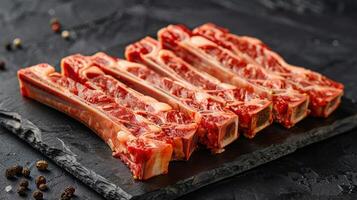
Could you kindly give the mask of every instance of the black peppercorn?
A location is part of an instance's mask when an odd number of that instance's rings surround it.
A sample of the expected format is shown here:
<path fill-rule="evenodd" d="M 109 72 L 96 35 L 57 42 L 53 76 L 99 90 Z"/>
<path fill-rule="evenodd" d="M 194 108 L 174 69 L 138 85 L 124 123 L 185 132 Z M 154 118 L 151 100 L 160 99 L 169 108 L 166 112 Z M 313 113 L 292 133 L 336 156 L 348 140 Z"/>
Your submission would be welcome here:
<path fill-rule="evenodd" d="M 6 170 L 5 175 L 7 179 L 9 179 L 14 178 L 16 174 L 16 170 L 12 167 L 11 167 L 7 169 Z"/>
<path fill-rule="evenodd" d="M 35 200 L 42 200 L 43 198 L 43 193 L 42 192 L 37 190 L 38 191 L 33 192 L 33 195 L 32 195 Z"/>
<path fill-rule="evenodd" d="M 11 51 L 12 49 L 12 44 L 11 43 L 7 43 L 5 44 L 5 48 L 7 51 Z"/>
<path fill-rule="evenodd" d="M 23 187 L 28 188 L 29 184 L 29 182 L 27 180 L 23 179 L 22 179 L 19 184 L 19 186 Z"/>
<path fill-rule="evenodd" d="M 5 65 L 6 67 L 5 61 L 1 60 L 0 61 L 0 70 L 5 70 Z"/>
<path fill-rule="evenodd" d="M 27 188 L 22 186 L 20 186 L 19 188 L 18 186 L 17 193 L 21 196 L 26 196 L 26 192 Z"/>
<path fill-rule="evenodd" d="M 61 200 L 67 200 L 71 199 L 74 195 L 75 191 L 75 188 L 71 186 L 68 186 L 61 195 Z"/>
<path fill-rule="evenodd" d="M 29 176 L 30 178 L 30 173 L 31 173 L 30 169 L 26 167 L 24 167 L 22 171 L 22 174 L 23 176 L 28 178 Z"/>
<path fill-rule="evenodd" d="M 47 170 L 48 166 L 48 162 L 44 160 L 40 160 L 36 162 L 36 166 L 38 170 L 43 171 Z"/>
<path fill-rule="evenodd" d="M 17 165 L 13 166 L 13 167 L 16 173 L 16 175 L 21 176 L 19 175 L 23 175 L 22 174 L 23 167 L 21 165 Z"/>
<path fill-rule="evenodd" d="M 41 184 L 46 184 L 46 180 L 44 176 L 41 175 L 41 176 L 36 177 L 35 182 L 37 186 L 37 187 Z"/>
<path fill-rule="evenodd" d="M 60 200 L 70 200 L 71 198 L 71 196 L 67 193 L 63 192 L 61 195 L 61 196 Z"/>

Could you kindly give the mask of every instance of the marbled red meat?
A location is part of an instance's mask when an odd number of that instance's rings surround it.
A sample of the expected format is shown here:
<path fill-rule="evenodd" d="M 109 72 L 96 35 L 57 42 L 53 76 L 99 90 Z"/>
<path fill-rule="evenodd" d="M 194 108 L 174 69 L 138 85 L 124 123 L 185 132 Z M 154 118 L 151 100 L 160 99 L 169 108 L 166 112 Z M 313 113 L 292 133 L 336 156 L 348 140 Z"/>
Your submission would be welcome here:
<path fill-rule="evenodd" d="M 322 117 L 327 117 L 337 108 L 340 102 L 340 99 L 343 94 L 344 87 L 342 84 L 332 80 L 316 72 L 288 64 L 284 59 L 275 52 L 270 49 L 261 41 L 255 38 L 244 36 L 240 36 L 230 33 L 228 30 L 210 23 L 208 23 L 194 29 L 193 33 L 204 37 L 231 51 L 232 52 L 237 55 L 242 55 L 246 56 L 264 68 L 284 78 L 293 82 L 294 89 L 309 95 L 311 104 L 309 106 L 312 115 Z"/>
<path fill-rule="evenodd" d="M 158 31 L 158 37 L 163 47 L 172 50 L 183 59 L 197 68 L 208 73 L 224 82 L 229 83 L 238 87 L 242 87 L 242 85 L 255 85 L 253 92 L 262 95 L 264 92 L 271 96 L 273 103 L 273 114 L 274 120 L 280 123 L 286 127 L 291 127 L 304 118 L 308 113 L 307 107 L 309 99 L 307 95 L 301 93 L 295 88 L 293 84 L 278 75 L 271 73 L 253 62 L 248 56 L 242 55 L 235 55 L 228 50 L 223 48 L 203 37 L 199 36 L 195 36 L 186 28 L 181 25 L 171 25 Z M 275 99 L 280 99 L 280 104 L 284 103 L 288 111 L 284 112 L 276 104 Z M 300 101 L 291 101 L 292 97 Z M 244 81 L 249 82 L 244 84 Z"/>
<path fill-rule="evenodd" d="M 91 57 L 93 62 L 106 73 L 115 77 L 122 81 L 127 82 L 130 86 L 165 102 L 174 107 L 185 110 L 190 110 L 190 112 L 199 118 L 196 122 L 200 124 L 199 132 L 199 141 L 213 152 L 222 152 L 223 148 L 238 137 L 238 117 L 233 113 L 225 109 L 224 104 L 221 100 L 204 92 L 172 79 L 159 74 L 143 65 L 111 57 L 103 53 L 99 53 Z"/>
<path fill-rule="evenodd" d="M 163 133 L 160 128 L 132 112 L 131 110 L 116 103 L 114 99 L 97 90 L 88 87 L 60 74 L 55 72 L 53 67 L 47 64 L 41 64 L 23 69 L 18 71 L 18 76 L 20 84 L 20 90 L 23 96 L 29 97 L 63 112 L 85 124 L 90 128 L 109 145 L 113 152 L 113 156 L 121 158 L 128 166 L 136 179 L 146 179 L 161 174 L 167 173 L 168 169 L 168 164 L 171 158 L 172 152 L 172 145 L 159 139 Z"/>
<path fill-rule="evenodd" d="M 117 103 L 126 107 L 132 110 L 137 114 L 147 119 L 153 123 L 161 127 L 165 134 L 162 139 L 172 144 L 174 150 L 173 155 L 173 159 L 183 159 L 188 160 L 192 153 L 196 147 L 196 137 L 197 125 L 192 117 L 172 107 L 165 103 L 160 102 L 153 98 L 142 94 L 130 88 L 111 76 L 107 75 L 92 62 L 90 57 L 79 55 L 73 55 L 62 59 L 61 65 L 63 74 L 81 82 L 82 83 L 105 93 L 109 96 L 115 99 Z"/>
<path fill-rule="evenodd" d="M 257 132 L 270 124 L 272 120 L 271 103 L 267 98 L 258 95 L 249 89 L 236 87 L 232 85 L 223 83 L 214 77 L 196 69 L 169 50 L 163 49 L 160 47 L 159 42 L 149 37 L 147 37 L 139 41 L 128 46 L 127 46 L 125 54 L 127 59 L 130 61 L 139 62 L 144 64 L 153 70 L 175 80 L 202 90 L 207 93 L 220 98 L 224 101 L 226 107 L 235 113 L 239 116 L 239 128 L 246 136 L 250 138 L 254 137 Z"/>

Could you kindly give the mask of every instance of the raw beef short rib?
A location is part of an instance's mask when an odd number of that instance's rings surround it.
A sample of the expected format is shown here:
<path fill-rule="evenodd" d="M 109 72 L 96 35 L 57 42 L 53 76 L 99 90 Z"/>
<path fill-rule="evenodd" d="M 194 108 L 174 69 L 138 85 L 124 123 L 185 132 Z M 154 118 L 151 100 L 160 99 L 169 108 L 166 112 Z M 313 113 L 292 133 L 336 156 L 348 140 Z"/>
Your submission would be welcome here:
<path fill-rule="evenodd" d="M 119 104 L 133 110 L 136 114 L 140 115 L 155 124 L 161 127 L 165 134 L 164 140 L 172 144 L 173 146 L 173 154 L 172 159 L 177 160 L 188 160 L 197 145 L 197 137 L 196 132 L 198 127 L 193 118 L 186 114 L 178 110 L 173 109 L 170 105 L 160 102 L 153 98 L 142 94 L 130 88 L 113 77 L 105 74 L 102 70 L 95 66 L 89 57 L 77 54 L 63 58 L 61 62 L 62 73 L 67 76 L 91 87 L 101 91 L 114 98 L 117 102 Z"/>
<path fill-rule="evenodd" d="M 275 74 L 271 73 L 258 65 L 252 64 L 246 56 L 236 56 L 228 50 L 223 48 L 201 36 L 193 36 L 190 30 L 181 25 L 171 25 L 158 31 L 158 37 L 163 47 L 172 50 L 186 61 L 199 69 L 208 73 L 216 77 L 222 81 L 241 87 L 241 84 L 235 80 L 241 78 L 272 95 L 273 107 L 273 114 L 274 120 L 288 128 L 292 127 L 298 122 L 307 116 L 308 112 L 307 108 L 309 101 L 308 96 L 297 91 L 290 82 L 286 80 L 282 77 Z"/>
<path fill-rule="evenodd" d="M 214 153 L 219 153 L 223 151 L 225 146 L 237 139 L 238 135 L 238 117 L 233 113 L 225 109 L 222 101 L 214 97 L 187 85 L 163 76 L 157 73 L 143 65 L 136 63 L 130 62 L 120 59 L 114 58 L 103 53 L 98 53 L 91 57 L 96 66 L 100 68 L 106 73 L 113 76 L 136 90 L 160 100 L 174 107 L 185 110 L 190 110 L 196 116 L 199 121 L 195 121 L 199 124 L 199 142 L 203 144 Z"/>
<path fill-rule="evenodd" d="M 341 95 L 342 97 L 344 87 L 342 84 L 332 80 L 316 72 L 300 67 L 294 66 L 289 64 L 278 54 L 267 47 L 264 43 L 257 39 L 251 37 L 234 35 L 227 30 L 210 23 L 208 23 L 194 29 L 193 33 L 204 37 L 214 42 L 236 54 L 245 56 L 262 66 L 266 69 L 275 73 L 293 82 L 295 89 L 308 94 L 310 98 L 310 103 L 309 107 L 313 116 L 323 117 L 327 117 L 337 108 L 340 103 Z"/>
<path fill-rule="evenodd" d="M 272 111 L 271 101 L 254 93 L 254 88 L 239 88 L 229 84 L 223 83 L 214 77 L 198 70 L 174 54 L 172 51 L 161 48 L 159 42 L 150 37 L 146 37 L 140 41 L 127 46 L 125 53 L 127 60 L 142 63 L 159 73 L 163 74 L 172 79 L 199 88 L 212 95 L 221 98 L 225 103 L 226 107 L 235 113 L 239 116 L 239 131 L 249 138 L 254 137 L 256 133 L 271 124 L 272 120 Z"/>
<path fill-rule="evenodd" d="M 83 123 L 91 129 L 110 146 L 113 152 L 113 156 L 118 157 L 124 161 L 133 173 L 134 178 L 144 180 L 154 176 L 167 173 L 168 169 L 168 165 L 172 154 L 172 145 L 153 138 L 161 137 L 162 131 L 158 127 L 139 117 L 126 108 L 119 105 L 111 98 L 107 96 L 103 93 L 92 89 L 60 74 L 55 72 L 53 67 L 47 64 L 41 64 L 23 69 L 18 71 L 18 76 L 20 84 L 20 90 L 22 95 L 31 98 L 65 113 Z"/>

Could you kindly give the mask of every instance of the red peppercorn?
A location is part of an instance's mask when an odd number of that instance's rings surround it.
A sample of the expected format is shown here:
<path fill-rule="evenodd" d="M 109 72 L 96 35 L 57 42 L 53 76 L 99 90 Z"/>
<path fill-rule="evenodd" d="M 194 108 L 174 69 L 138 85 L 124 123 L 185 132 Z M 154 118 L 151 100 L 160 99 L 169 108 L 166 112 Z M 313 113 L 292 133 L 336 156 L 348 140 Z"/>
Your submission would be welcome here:
<path fill-rule="evenodd" d="M 51 28 L 53 32 L 58 33 L 61 31 L 61 24 L 59 22 L 55 22 L 51 24 Z"/>

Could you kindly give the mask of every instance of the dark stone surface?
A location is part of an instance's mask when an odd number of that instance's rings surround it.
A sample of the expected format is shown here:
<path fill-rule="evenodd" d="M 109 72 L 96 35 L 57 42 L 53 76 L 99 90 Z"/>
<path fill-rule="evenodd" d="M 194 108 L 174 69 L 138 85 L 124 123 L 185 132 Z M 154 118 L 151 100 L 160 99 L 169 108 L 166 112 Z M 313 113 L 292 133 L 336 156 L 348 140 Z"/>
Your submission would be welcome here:
<path fill-rule="evenodd" d="M 6 53 L 4 48 L 0 48 L 0 57 L 7 62 L 7 70 L 0 73 L 0 106 L 4 106 L 4 102 L 19 102 L 23 100 L 3 92 L 12 86 L 14 92 L 17 88 L 14 76 L 20 67 L 43 62 L 58 64 L 60 58 L 71 53 L 91 53 L 101 50 L 105 50 L 114 55 L 122 55 L 123 47 L 128 43 L 146 35 L 154 35 L 156 30 L 169 23 L 185 23 L 191 27 L 208 21 L 212 21 L 231 28 L 232 32 L 256 36 L 260 38 L 286 57 L 289 62 L 317 70 L 346 84 L 346 96 L 355 99 L 357 94 L 355 77 L 357 60 L 354 55 L 357 48 L 356 2 L 352 1 L 322 1 L 292 1 L 288 3 L 279 0 L 259 1 L 181 1 L 166 3 L 162 1 L 148 1 L 142 2 L 130 1 L 107 1 L 103 2 L 83 1 L 0 1 L 0 40 L 1 44 L 20 36 L 24 42 L 24 49 Z M 273 162 L 244 174 L 207 187 L 186 196 L 185 199 L 204 199 L 209 197 L 213 199 L 232 198 L 259 199 L 314 198 L 354 198 L 356 184 L 357 148 L 354 144 L 355 139 L 353 132 L 309 147 L 285 158 Z M 1 142 L 5 143 L 0 148 L 0 170 L 18 161 L 25 162 L 27 156 L 40 159 L 41 155 L 30 152 L 29 147 L 6 132 L 1 130 Z M 52 164 L 53 170 L 48 176 L 59 182 L 46 194 L 49 199 L 55 199 L 64 185 L 76 182 L 73 178 Z M 50 31 L 48 24 L 53 10 L 65 28 L 76 31 L 75 40 L 65 41 Z M 78 182 L 79 194 L 78 198 L 87 199 L 101 198 Z M 1 187 L 0 198 L 9 199 L 2 188 L 15 182 L 0 179 Z M 65 132 L 77 125 L 73 120 L 67 120 L 71 127 L 61 127 L 53 132 Z M 45 122 L 33 121 L 36 125 Z M 30 102 L 32 110 L 36 108 Z M 59 114 L 60 119 L 65 116 Z M 49 132 L 54 130 L 43 130 Z"/>
<path fill-rule="evenodd" d="M 76 199 L 82 200 L 93 199 L 103 199 L 100 195 L 66 172 L 37 151 L 32 147 L 23 141 L 22 141 L 16 136 L 3 128 L 0 128 L 0 149 L 1 155 L 0 168 L 1 172 L 0 185 L 0 199 L 5 200 L 30 199 L 32 193 L 36 188 L 34 179 L 39 175 L 43 175 L 46 177 L 49 190 L 44 193 L 45 199 L 59 199 L 62 192 L 68 186 L 74 186 L 76 189 Z M 29 186 L 30 190 L 27 191 L 27 198 L 21 198 L 16 193 L 17 188 L 22 176 L 14 180 L 9 180 L 4 177 L 4 172 L 7 167 L 14 165 L 14 164 L 18 164 L 29 167 L 31 170 L 31 178 L 28 179 L 30 184 Z M 48 160 L 49 164 L 49 170 L 45 172 L 40 172 L 36 169 L 35 164 L 36 161 L 43 159 Z M 5 186 L 12 186 L 12 191 L 8 193 L 5 192 Z"/>
<path fill-rule="evenodd" d="M 345 132 L 357 126 L 357 105 L 347 99 L 343 99 L 340 108 L 328 119 L 307 118 L 293 128 L 288 130 L 277 124 L 272 125 L 264 130 L 253 140 L 241 139 L 227 147 L 224 153 L 212 156 L 207 150 L 196 151 L 188 162 L 170 162 L 169 175 L 159 176 L 143 182 L 139 181 L 134 181 L 131 174 L 125 165 L 118 159 L 113 158 L 107 145 L 87 128 L 78 122 L 61 113 L 30 99 L 22 98 L 18 91 L 16 78 L 4 84 L 3 92 L 12 99 L 0 97 L 3 101 L 0 107 L 0 125 L 6 128 L 38 150 L 64 169 L 108 199 L 117 199 L 121 198 L 128 199 L 134 198 L 161 199 L 168 199 L 175 198 L 209 184 L 240 173 L 293 152 L 297 149 L 313 143 Z M 5 111 L 5 107 L 12 112 Z M 16 87 L 7 86 L 8 84 Z"/>

